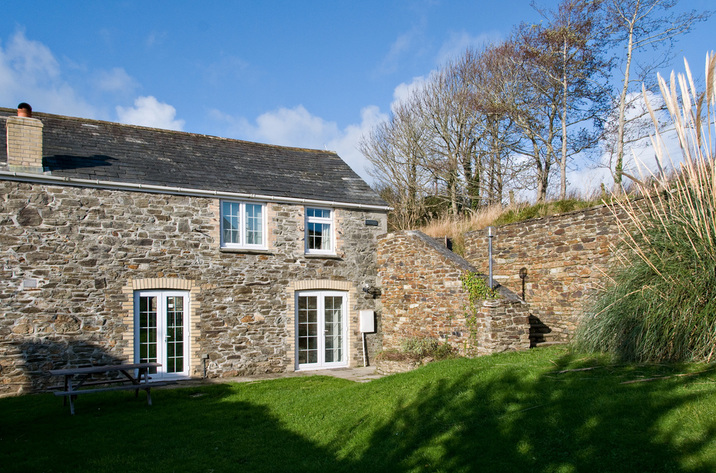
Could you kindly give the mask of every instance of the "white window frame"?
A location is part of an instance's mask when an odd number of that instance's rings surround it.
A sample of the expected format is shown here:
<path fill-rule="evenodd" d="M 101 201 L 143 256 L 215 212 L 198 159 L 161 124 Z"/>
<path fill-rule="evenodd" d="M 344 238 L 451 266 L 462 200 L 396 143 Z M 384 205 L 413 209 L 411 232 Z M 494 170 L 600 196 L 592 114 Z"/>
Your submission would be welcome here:
<path fill-rule="evenodd" d="M 336 255 L 336 240 L 335 236 L 336 232 L 335 225 L 335 210 L 331 208 L 317 207 L 307 207 L 304 209 L 305 215 L 305 253 L 309 254 Z M 328 249 L 323 249 L 309 248 L 309 223 L 326 224 L 330 226 L 329 236 L 330 248 Z M 330 217 L 317 217 L 308 215 L 310 209 L 326 211 L 330 212 Z"/>
<path fill-rule="evenodd" d="M 227 248 L 265 250 L 268 248 L 267 243 L 267 207 L 266 203 L 245 201 L 220 200 L 220 244 L 221 248 Z M 256 205 L 261 207 L 261 224 L 262 240 L 260 244 L 247 244 L 246 225 L 247 214 L 246 209 L 247 205 Z M 239 205 L 239 242 L 226 242 L 224 236 L 224 204 L 234 204 Z"/>

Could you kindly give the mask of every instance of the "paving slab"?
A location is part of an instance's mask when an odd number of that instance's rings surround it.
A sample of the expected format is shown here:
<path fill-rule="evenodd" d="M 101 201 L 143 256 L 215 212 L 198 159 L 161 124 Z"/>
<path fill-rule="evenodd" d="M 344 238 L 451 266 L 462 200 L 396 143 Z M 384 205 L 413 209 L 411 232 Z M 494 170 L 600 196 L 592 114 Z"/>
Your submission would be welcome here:
<path fill-rule="evenodd" d="M 374 366 L 366 367 L 344 368 L 299 371 L 280 373 L 272 373 L 222 378 L 213 378 L 180 380 L 173 387 L 181 387 L 194 386 L 206 384 L 216 384 L 230 382 L 253 382 L 262 380 L 292 377 L 319 376 L 330 376 L 357 382 L 365 383 L 382 377 L 385 375 L 378 374 Z"/>

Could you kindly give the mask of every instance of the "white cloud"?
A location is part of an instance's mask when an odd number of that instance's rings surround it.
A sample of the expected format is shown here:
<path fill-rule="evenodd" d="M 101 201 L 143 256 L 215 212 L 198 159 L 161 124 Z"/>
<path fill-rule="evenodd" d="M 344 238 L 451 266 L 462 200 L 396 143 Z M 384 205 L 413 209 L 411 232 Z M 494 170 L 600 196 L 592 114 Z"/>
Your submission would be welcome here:
<path fill-rule="evenodd" d="M 603 168 L 591 169 L 593 168 L 585 168 L 568 172 L 567 177 L 569 185 L 568 191 L 575 191 L 581 196 L 587 198 L 591 197 L 601 189 L 601 183 L 605 185 L 606 189 L 611 189 L 613 182 L 613 178 L 609 169 Z"/>
<path fill-rule="evenodd" d="M 395 87 L 393 94 L 393 102 L 390 106 L 392 111 L 398 103 L 408 100 L 415 91 L 424 87 L 428 79 L 426 76 L 419 76 L 418 77 L 414 77 L 410 83 L 402 83 Z"/>
<path fill-rule="evenodd" d="M 126 107 L 117 106 L 116 111 L 121 123 L 152 127 L 156 128 L 169 129 L 181 131 L 184 127 L 185 121 L 175 119 L 176 113 L 176 109 L 172 106 L 168 104 L 160 102 L 153 96 L 147 96 L 145 97 L 138 97 L 134 102 L 134 107 Z"/>
<path fill-rule="evenodd" d="M 133 78 L 122 68 L 117 67 L 107 71 L 99 71 L 96 81 L 96 84 L 99 90 L 113 92 L 129 93 L 135 90 L 138 86 L 137 81 Z"/>
<path fill-rule="evenodd" d="M 409 52 L 416 51 L 420 54 L 425 43 L 424 34 L 427 22 L 425 17 L 422 15 L 412 27 L 410 30 L 399 35 L 391 45 L 388 52 L 381 62 L 377 72 L 380 76 L 394 73 L 399 67 L 399 63 Z"/>
<path fill-rule="evenodd" d="M 368 163 L 358 150 L 358 144 L 362 136 L 368 133 L 373 126 L 382 121 L 387 120 L 387 115 L 381 113 L 377 106 L 370 106 L 362 109 L 360 123 L 350 125 L 341 130 L 336 123 L 311 114 L 304 106 L 299 106 L 292 108 L 283 108 L 262 114 L 252 123 L 241 117 L 235 117 L 216 110 L 210 112 L 210 117 L 228 124 L 228 135 L 247 140 L 287 146 L 336 151 L 343 160 L 347 162 L 356 173 L 368 181 L 366 169 Z"/>
<path fill-rule="evenodd" d="M 362 137 L 367 135 L 376 125 L 387 120 L 388 116 L 380 111 L 379 107 L 375 106 L 369 106 L 361 109 L 361 123 L 348 126 L 335 139 L 328 142 L 328 148 L 336 151 L 342 159 L 348 163 L 355 172 L 368 182 L 373 181 L 367 171 L 369 163 L 359 150 L 358 145 Z"/>
<path fill-rule="evenodd" d="M 339 134 L 338 125 L 334 122 L 330 122 L 309 113 L 303 106 L 299 105 L 293 109 L 283 108 L 260 115 L 256 120 L 256 125 L 251 126 L 247 129 L 248 133 L 256 139 L 280 145 L 319 148 L 324 148 L 328 140 L 332 139 Z"/>
<path fill-rule="evenodd" d="M 165 31 L 158 32 L 153 30 L 146 38 L 145 43 L 147 47 L 153 47 L 158 45 L 162 45 L 165 41 L 168 35 Z"/>
<path fill-rule="evenodd" d="M 469 48 L 479 49 L 489 44 L 500 42 L 500 35 L 496 33 L 487 33 L 474 36 L 464 31 L 459 32 L 451 32 L 448 39 L 441 47 L 437 55 L 436 62 L 439 66 L 459 57 Z"/>
<path fill-rule="evenodd" d="M 410 31 L 399 36 L 390 47 L 389 51 L 382 61 L 377 71 L 379 75 L 387 75 L 396 72 L 400 59 L 410 48 L 415 36 L 415 31 Z"/>
<path fill-rule="evenodd" d="M 36 111 L 88 118 L 112 119 L 111 107 L 119 95 L 131 94 L 141 85 L 121 67 L 104 70 L 93 70 L 66 58 L 61 63 L 47 46 L 40 42 L 27 39 L 23 31 L 19 31 L 10 37 L 4 46 L 0 43 L 0 105 L 7 107 L 12 107 L 23 101 L 31 104 Z M 134 107 L 116 107 L 116 112 L 121 122 L 181 130 L 185 121 L 175 119 L 176 111 L 174 107 L 157 101 L 154 97 L 140 97 L 134 103 Z M 85 96 L 93 96 L 93 103 L 89 104 Z"/>
<path fill-rule="evenodd" d="M 0 47 L 0 105 L 12 107 L 22 101 L 28 102 L 38 111 L 82 116 L 91 118 L 97 115 L 97 110 L 89 105 L 77 94 L 76 90 L 63 79 L 60 65 L 49 48 L 40 42 L 27 39 L 23 31 L 17 31 L 9 40 L 4 48 Z"/>
<path fill-rule="evenodd" d="M 60 71 L 59 65 L 48 47 L 37 41 L 32 41 L 27 39 L 22 31 L 17 31 L 11 39 L 5 51 L 5 59 L 17 73 L 26 78 L 32 78 L 47 77 L 54 78 L 58 76 Z"/>

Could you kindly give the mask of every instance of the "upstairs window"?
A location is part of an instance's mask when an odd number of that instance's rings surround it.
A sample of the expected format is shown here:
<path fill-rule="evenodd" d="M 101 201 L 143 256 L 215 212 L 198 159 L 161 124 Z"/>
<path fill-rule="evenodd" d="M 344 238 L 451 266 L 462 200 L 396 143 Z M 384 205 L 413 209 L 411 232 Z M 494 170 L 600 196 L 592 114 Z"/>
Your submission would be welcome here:
<path fill-rule="evenodd" d="M 261 204 L 241 202 L 222 201 L 221 206 L 221 247 L 226 248 L 266 249 L 266 208 L 265 204 Z"/>
<path fill-rule="evenodd" d="M 306 253 L 311 254 L 335 254 L 333 211 L 331 209 L 311 208 L 306 208 L 306 234 L 305 238 L 306 242 Z"/>

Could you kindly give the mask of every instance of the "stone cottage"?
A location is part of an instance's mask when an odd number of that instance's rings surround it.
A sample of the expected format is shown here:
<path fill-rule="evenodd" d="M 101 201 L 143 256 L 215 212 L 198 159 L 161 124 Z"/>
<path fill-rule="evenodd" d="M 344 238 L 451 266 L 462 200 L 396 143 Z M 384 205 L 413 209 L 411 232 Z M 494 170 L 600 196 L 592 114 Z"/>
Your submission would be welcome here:
<path fill-rule="evenodd" d="M 373 190 L 334 152 L 274 146 L 202 135 L 40 113 L 28 117 L 0 107 L 0 122 L 6 130 L 0 137 L 0 396 L 25 392 L 45 386 L 47 369 L 124 361 L 159 361 L 157 378 L 212 377 L 362 365 L 366 349 L 369 356 L 381 347 L 380 329 L 364 338 L 359 319 L 376 310 L 376 248 L 378 237 L 386 232 L 387 206 Z"/>

